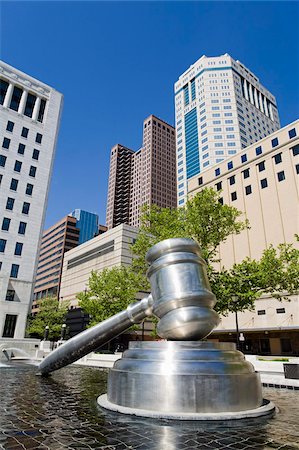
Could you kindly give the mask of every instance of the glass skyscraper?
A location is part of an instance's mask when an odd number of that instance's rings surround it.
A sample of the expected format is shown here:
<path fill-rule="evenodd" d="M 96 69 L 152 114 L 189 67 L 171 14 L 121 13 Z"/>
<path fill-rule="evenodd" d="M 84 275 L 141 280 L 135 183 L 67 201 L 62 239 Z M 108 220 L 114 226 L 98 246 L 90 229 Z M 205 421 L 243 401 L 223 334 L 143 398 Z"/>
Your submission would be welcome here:
<path fill-rule="evenodd" d="M 80 209 L 76 209 L 70 213 L 70 216 L 75 217 L 77 221 L 76 227 L 80 229 L 79 244 L 81 244 L 93 238 L 98 232 L 99 219 L 97 214 L 89 212 Z"/>

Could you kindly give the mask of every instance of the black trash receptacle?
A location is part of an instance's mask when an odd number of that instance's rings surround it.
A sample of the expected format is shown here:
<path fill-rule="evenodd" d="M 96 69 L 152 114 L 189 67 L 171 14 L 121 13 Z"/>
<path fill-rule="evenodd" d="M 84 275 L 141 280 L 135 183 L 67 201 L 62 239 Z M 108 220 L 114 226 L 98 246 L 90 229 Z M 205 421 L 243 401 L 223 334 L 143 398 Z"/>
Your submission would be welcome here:
<path fill-rule="evenodd" d="M 283 365 L 284 369 L 284 374 L 286 379 L 299 379 L 299 364 L 288 363 L 284 363 Z"/>

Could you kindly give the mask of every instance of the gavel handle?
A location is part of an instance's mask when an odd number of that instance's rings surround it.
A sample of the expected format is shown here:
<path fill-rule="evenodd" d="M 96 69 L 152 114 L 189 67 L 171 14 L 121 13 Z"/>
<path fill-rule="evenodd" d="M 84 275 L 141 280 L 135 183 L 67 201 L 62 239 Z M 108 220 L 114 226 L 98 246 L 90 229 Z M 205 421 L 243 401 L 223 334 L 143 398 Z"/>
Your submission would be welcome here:
<path fill-rule="evenodd" d="M 139 301 L 128 306 L 127 309 L 90 328 L 85 330 L 67 341 L 52 352 L 39 364 L 39 374 L 45 376 L 52 372 L 61 368 L 74 362 L 98 348 L 123 332 L 134 324 L 140 323 L 148 316 L 152 315 L 152 310 L 153 300 L 151 294 L 140 301 Z"/>

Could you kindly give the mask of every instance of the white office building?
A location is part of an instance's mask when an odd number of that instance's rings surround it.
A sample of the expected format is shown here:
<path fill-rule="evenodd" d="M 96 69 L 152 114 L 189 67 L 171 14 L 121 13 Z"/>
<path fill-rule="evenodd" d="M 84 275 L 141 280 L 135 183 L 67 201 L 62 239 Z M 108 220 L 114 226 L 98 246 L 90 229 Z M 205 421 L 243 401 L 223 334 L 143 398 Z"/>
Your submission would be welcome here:
<path fill-rule="evenodd" d="M 275 97 L 262 85 L 257 77 L 239 61 L 235 61 L 230 55 L 226 54 L 218 57 L 209 57 L 203 56 L 179 77 L 175 85 L 175 104 L 176 126 L 178 200 L 178 206 L 183 206 L 187 198 L 188 186 L 188 180 L 214 165 L 228 158 L 280 128 L 280 124 Z"/>
<path fill-rule="evenodd" d="M 54 158 L 62 104 L 62 95 L 52 88 L 3 62 L 0 62 L 0 223 L 0 338 L 12 338 L 19 339 L 24 337 L 27 316 L 31 302 L 38 255 L 38 251 L 45 214 Z"/>

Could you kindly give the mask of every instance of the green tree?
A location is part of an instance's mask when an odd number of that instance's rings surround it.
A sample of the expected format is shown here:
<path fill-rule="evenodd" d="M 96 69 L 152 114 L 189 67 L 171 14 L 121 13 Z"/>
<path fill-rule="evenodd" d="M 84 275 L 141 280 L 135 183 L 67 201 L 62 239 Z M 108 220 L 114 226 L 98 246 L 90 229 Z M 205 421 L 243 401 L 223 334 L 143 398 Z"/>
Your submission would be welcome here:
<path fill-rule="evenodd" d="M 298 293 L 299 289 L 299 250 L 295 248 L 292 244 L 281 244 L 276 248 L 271 246 L 263 252 L 261 259 L 258 261 L 247 258 L 238 264 L 234 264 L 230 270 L 223 269 L 219 272 L 215 271 L 209 266 L 209 276 L 212 289 L 218 300 L 215 309 L 223 314 L 228 312 L 249 310 L 254 308 L 255 301 L 263 294 L 268 294 L 279 300 L 289 300 L 289 297 Z"/>
<path fill-rule="evenodd" d="M 227 237 L 233 234 L 238 234 L 243 230 L 249 227 L 248 221 L 241 218 L 242 213 L 235 208 L 227 205 L 222 205 L 219 201 L 220 195 L 211 188 L 206 188 L 189 200 L 184 208 L 173 209 L 169 208 L 161 208 L 154 205 L 150 207 L 148 206 L 143 207 L 141 218 L 141 227 L 136 241 L 132 247 L 133 252 L 138 256 L 133 262 L 133 268 L 138 272 L 145 274 L 147 267 L 145 261 L 145 255 L 149 248 L 160 241 L 165 239 L 177 237 L 191 238 L 198 242 L 201 248 L 202 255 L 208 264 L 216 261 L 217 249 L 220 243 L 225 241 Z"/>
<path fill-rule="evenodd" d="M 143 289 L 150 289 L 145 276 L 147 268 L 144 256 L 151 246 L 164 239 L 176 237 L 186 237 L 194 239 L 200 245 L 203 256 L 207 263 L 208 274 L 212 289 L 218 300 L 215 309 L 220 313 L 225 314 L 231 311 L 242 311 L 253 308 L 255 300 L 265 293 L 277 298 L 282 299 L 298 292 L 299 274 L 299 252 L 290 244 L 282 244 L 276 249 L 271 246 L 264 252 L 260 261 L 246 259 L 239 264 L 235 264 L 229 271 L 224 268 L 219 271 L 215 270 L 213 263 L 217 262 L 217 250 L 220 243 L 225 241 L 229 235 L 238 234 L 249 226 L 248 220 L 242 220 L 242 213 L 235 208 L 219 203 L 220 193 L 210 188 L 203 190 L 187 202 L 186 207 L 177 209 L 161 208 L 155 206 L 142 208 L 141 227 L 137 239 L 132 248 L 137 257 L 133 262 L 133 269 L 143 276 Z"/>
<path fill-rule="evenodd" d="M 49 340 L 56 340 L 60 338 L 61 332 L 61 327 L 65 320 L 65 316 L 67 312 L 67 305 L 65 304 L 60 305 L 56 297 L 47 297 L 38 301 L 38 305 L 39 309 L 38 313 L 34 316 L 29 316 L 26 331 L 29 336 L 38 338 L 43 339 L 46 325 L 49 327 Z"/>
<path fill-rule="evenodd" d="M 136 295 L 139 290 L 142 283 L 141 278 L 138 274 L 134 273 L 130 267 L 120 266 L 122 267 L 114 267 L 110 269 L 105 269 L 100 272 L 93 271 L 89 279 L 89 284 L 88 291 L 80 293 L 77 296 L 81 308 L 92 317 L 89 326 L 92 326 L 100 322 L 125 309 L 131 303 L 135 301 Z"/>

